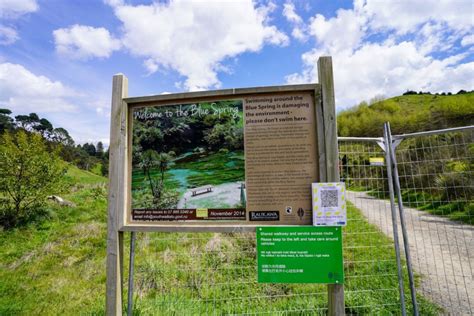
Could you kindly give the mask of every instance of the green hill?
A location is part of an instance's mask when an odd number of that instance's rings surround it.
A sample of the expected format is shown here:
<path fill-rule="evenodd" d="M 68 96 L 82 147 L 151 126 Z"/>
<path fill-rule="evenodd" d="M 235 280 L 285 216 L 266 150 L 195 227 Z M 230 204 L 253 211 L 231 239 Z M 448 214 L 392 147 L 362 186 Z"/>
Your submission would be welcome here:
<path fill-rule="evenodd" d="M 379 137 L 383 135 L 383 123 L 389 121 L 391 125 L 392 133 L 399 134 L 431 130 L 470 125 L 474 124 L 474 92 L 454 95 L 433 95 L 429 94 L 415 95 L 404 95 L 391 98 L 369 105 L 365 101 L 359 105 L 339 113 L 337 118 L 338 122 L 338 136 L 366 137 Z"/>
<path fill-rule="evenodd" d="M 96 174 L 89 171 L 83 170 L 71 164 L 70 164 L 67 171 L 66 176 L 72 182 L 76 184 L 87 185 L 98 184 L 106 182 L 108 180 L 104 177 Z"/>

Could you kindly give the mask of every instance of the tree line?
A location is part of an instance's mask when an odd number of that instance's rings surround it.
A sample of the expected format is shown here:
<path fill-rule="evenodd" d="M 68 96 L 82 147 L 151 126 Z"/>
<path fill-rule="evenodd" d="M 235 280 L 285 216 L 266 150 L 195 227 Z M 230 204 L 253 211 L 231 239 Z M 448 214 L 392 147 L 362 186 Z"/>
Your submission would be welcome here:
<path fill-rule="evenodd" d="M 73 164 L 82 169 L 90 171 L 96 166 L 100 166 L 96 172 L 106 177 L 108 170 L 108 150 L 105 150 L 103 143 L 99 141 L 97 144 L 91 143 L 79 144 L 75 144 L 75 142 L 66 129 L 61 127 L 54 127 L 52 123 L 45 118 L 41 118 L 35 113 L 31 113 L 27 115 L 21 115 L 11 116 L 12 112 L 8 109 L 0 109 L 0 135 L 6 132 L 14 134 L 21 129 L 27 133 L 37 133 L 51 146 L 60 146 L 59 154 L 62 159 Z"/>

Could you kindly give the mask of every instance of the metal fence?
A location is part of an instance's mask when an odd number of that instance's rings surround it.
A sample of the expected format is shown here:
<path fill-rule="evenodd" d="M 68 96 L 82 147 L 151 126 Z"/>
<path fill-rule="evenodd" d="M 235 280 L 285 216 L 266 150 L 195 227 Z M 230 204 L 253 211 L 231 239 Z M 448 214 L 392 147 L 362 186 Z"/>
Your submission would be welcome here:
<path fill-rule="evenodd" d="M 420 277 L 418 287 L 420 292 L 443 308 L 444 313 L 455 315 L 466 315 L 474 313 L 474 237 L 474 126 L 468 127 L 401 135 L 393 137 L 399 176 L 400 188 L 403 203 L 413 268 Z"/>
<path fill-rule="evenodd" d="M 391 140 L 382 138 L 339 138 L 339 144 L 342 178 L 349 190 L 348 198 L 364 216 L 368 221 L 393 240 L 400 239 L 400 254 L 404 254 L 403 233 L 410 256 L 411 262 L 401 261 L 403 279 L 401 280 L 404 298 L 408 312 L 413 312 L 413 301 L 409 294 L 408 267 L 412 268 L 415 279 L 418 309 L 420 315 L 431 314 L 469 315 L 474 312 L 474 285 L 473 281 L 474 251 L 473 226 L 474 220 L 474 126 L 444 130 L 391 136 Z M 394 232 L 391 210 L 388 169 L 393 172 L 393 203 L 402 202 L 396 214 L 397 232 Z M 405 230 L 401 230 L 400 215 L 403 215 Z M 386 151 L 393 153 L 387 158 Z M 386 169 L 391 162 L 393 168 Z"/>
<path fill-rule="evenodd" d="M 138 233 L 136 246 L 135 271 L 134 311 L 138 314 L 170 315 L 327 315 L 328 294 L 326 285 L 312 284 L 267 284 L 257 283 L 256 238 L 254 233 Z M 359 209 L 361 204 L 358 200 L 355 206 L 348 207 L 348 225 L 344 228 L 343 239 L 345 283 L 344 285 L 346 314 L 353 315 L 398 314 L 400 310 L 398 287 L 397 268 L 392 240 L 381 232 L 376 225 L 370 223 Z M 380 194 L 387 194 L 386 177 L 383 167 L 367 167 L 363 155 L 378 157 L 383 153 L 377 145 L 365 148 L 350 145 L 343 147 L 347 155 L 356 155 L 359 151 L 363 152 L 359 160 L 350 160 L 352 187 L 360 192 L 379 187 Z M 380 218 L 380 210 L 370 209 L 376 218 Z M 387 224 L 391 223 L 390 219 L 385 219 Z M 384 205 L 383 210 L 390 210 Z"/>
<path fill-rule="evenodd" d="M 472 279 L 474 263 L 473 223 L 474 215 L 473 203 L 474 127 L 464 129 L 443 131 L 434 133 L 393 136 L 392 148 L 397 166 L 400 191 L 404 207 L 397 215 L 395 232 L 390 196 L 389 177 L 396 176 L 387 165 L 390 158 L 387 154 L 388 142 L 381 138 L 343 138 L 339 139 L 340 175 L 348 190 L 348 224 L 343 234 L 346 315 L 397 314 L 414 313 L 408 278 L 408 265 L 405 257 L 399 216 L 403 213 L 406 224 L 406 240 L 410 252 L 416 290 L 417 311 L 421 315 L 470 314 L 474 308 Z M 258 284 L 257 279 L 255 233 L 138 233 L 135 253 L 134 314 L 155 315 L 327 315 L 327 290 L 325 285 L 309 284 Z M 400 237 L 399 251 L 394 251 L 394 233 Z M 400 270 L 397 264 L 397 256 L 400 263 Z"/>

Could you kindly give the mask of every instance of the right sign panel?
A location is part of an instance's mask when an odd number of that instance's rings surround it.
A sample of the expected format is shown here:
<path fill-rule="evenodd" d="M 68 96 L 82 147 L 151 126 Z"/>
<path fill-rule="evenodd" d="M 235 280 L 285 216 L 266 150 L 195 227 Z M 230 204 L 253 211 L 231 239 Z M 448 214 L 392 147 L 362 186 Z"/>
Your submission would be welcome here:
<path fill-rule="evenodd" d="M 313 96 L 309 93 L 296 93 L 262 96 L 246 97 L 243 101 L 244 112 L 246 176 L 248 221 L 253 222 L 267 221 L 275 224 L 312 225 L 310 191 L 311 183 L 318 179 L 316 128 L 315 123 L 315 110 Z"/>

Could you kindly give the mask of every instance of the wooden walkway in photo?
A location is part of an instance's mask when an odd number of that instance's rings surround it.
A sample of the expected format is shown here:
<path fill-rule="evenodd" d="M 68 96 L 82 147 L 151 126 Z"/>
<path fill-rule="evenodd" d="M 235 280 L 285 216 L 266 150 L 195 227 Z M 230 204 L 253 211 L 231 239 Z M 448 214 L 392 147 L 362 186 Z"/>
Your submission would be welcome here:
<path fill-rule="evenodd" d="M 197 196 L 195 195 L 203 194 L 207 193 L 212 192 L 213 188 L 211 185 L 206 185 L 199 187 L 190 189 L 192 193 L 192 196 Z"/>

